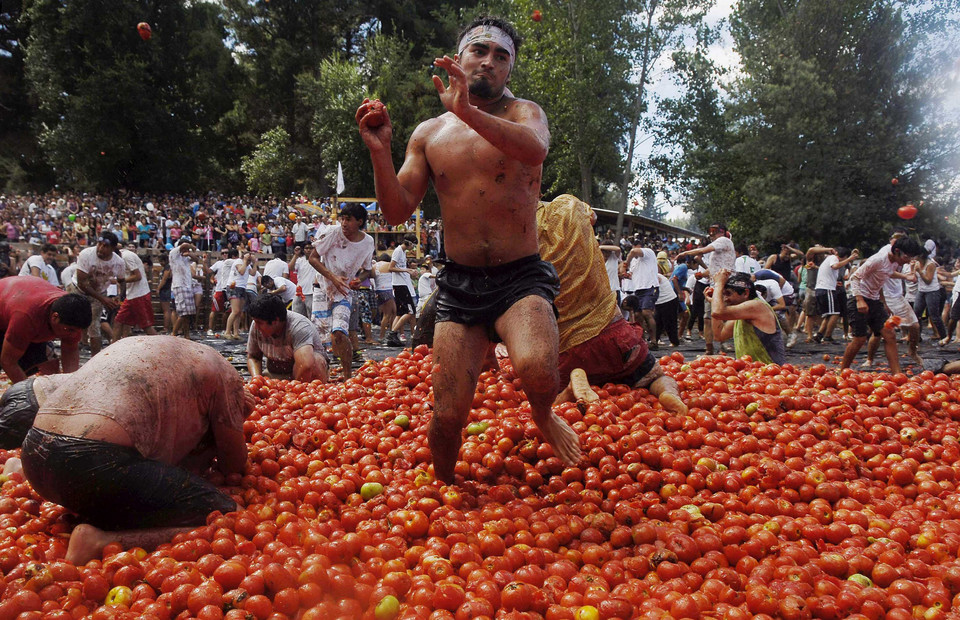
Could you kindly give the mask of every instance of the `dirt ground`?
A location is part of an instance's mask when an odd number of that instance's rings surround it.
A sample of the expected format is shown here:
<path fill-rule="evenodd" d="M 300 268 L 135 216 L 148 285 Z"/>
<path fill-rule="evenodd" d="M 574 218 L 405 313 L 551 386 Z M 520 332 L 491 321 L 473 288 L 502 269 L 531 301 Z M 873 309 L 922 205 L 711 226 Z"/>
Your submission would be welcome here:
<path fill-rule="evenodd" d="M 908 374 L 916 374 L 926 369 L 938 371 L 944 362 L 960 359 L 960 351 L 956 342 L 940 348 L 930 330 L 926 330 L 919 351 L 925 362 L 922 369 L 906 357 L 907 346 L 904 341 L 899 345 L 901 369 Z M 794 348 L 787 350 L 787 362 L 796 366 L 809 366 L 820 363 L 839 367 L 846 343 L 838 329 L 835 337 L 841 338 L 833 343 L 797 343 Z M 246 341 L 228 341 L 218 338 L 213 338 L 194 332 L 194 339 L 215 348 L 246 377 Z M 703 340 L 688 341 L 682 340 L 677 348 L 662 344 L 654 353 L 659 356 L 668 355 L 674 351 L 679 351 L 690 360 L 704 353 Z M 362 347 L 359 353 L 363 360 L 381 361 L 400 352 L 402 348 L 377 345 Z M 889 371 L 882 345 L 877 353 L 876 362 L 872 370 Z M 869 370 L 861 366 L 866 357 L 866 347 L 863 348 L 852 368 L 858 370 Z M 733 355 L 733 345 L 731 341 L 725 344 L 726 355 Z M 89 352 L 81 351 L 82 360 L 89 358 Z M 354 362 L 354 368 L 358 366 L 360 362 Z M 334 369 L 339 365 L 334 361 Z M 373 334 L 377 338 L 377 329 Z"/>

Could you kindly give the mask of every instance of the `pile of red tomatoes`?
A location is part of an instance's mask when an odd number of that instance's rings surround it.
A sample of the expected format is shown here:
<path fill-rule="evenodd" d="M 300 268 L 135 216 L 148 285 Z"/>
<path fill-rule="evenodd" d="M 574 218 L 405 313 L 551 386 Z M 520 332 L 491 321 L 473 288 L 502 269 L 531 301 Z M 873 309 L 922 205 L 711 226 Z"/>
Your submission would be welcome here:
<path fill-rule="evenodd" d="M 432 406 L 430 351 L 420 348 L 381 363 L 368 363 L 346 384 L 307 384 L 257 379 L 247 385 L 260 402 L 245 426 L 251 456 L 246 474 L 217 479 L 246 509 L 221 516 L 153 551 L 107 547 L 103 559 L 76 568 L 62 560 L 69 525 L 61 508 L 43 501 L 17 476 L 3 483 L 0 501 L 0 620 L 41 618 L 364 619 L 595 618 L 944 618 L 960 605 L 960 422 L 957 382 L 926 372 L 916 377 L 761 365 L 721 356 L 686 363 L 678 352 L 660 362 L 677 381 L 691 412 L 683 417 L 666 412 L 646 391 L 603 385 L 598 402 L 556 408 L 580 434 L 584 457 L 578 467 L 565 467 L 536 433 L 522 389 L 509 367 L 481 375 L 457 468 L 458 486 L 443 486 L 432 478 L 425 432 Z"/>

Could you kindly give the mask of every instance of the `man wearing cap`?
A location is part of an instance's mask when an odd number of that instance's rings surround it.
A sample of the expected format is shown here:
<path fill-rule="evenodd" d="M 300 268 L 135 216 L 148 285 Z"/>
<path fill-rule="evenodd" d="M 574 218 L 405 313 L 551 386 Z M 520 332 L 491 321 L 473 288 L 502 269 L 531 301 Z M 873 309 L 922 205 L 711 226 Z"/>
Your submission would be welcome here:
<path fill-rule="evenodd" d="M 709 235 L 712 242 L 705 246 L 681 252 L 678 256 L 698 256 L 709 255 L 704 265 L 711 283 L 716 285 L 715 276 L 722 268 L 732 272 L 736 268 L 736 252 L 733 242 L 726 234 L 725 228 L 719 224 L 712 224 L 709 229 Z M 708 295 L 704 305 L 705 333 L 705 351 L 707 355 L 712 355 L 714 351 L 713 343 L 714 337 L 711 318 L 712 312 L 712 301 Z"/>
<path fill-rule="evenodd" d="M 717 341 L 724 341 L 733 337 L 736 357 L 749 356 L 757 362 L 785 364 L 785 346 L 780 325 L 774 311 L 767 302 L 758 296 L 750 275 L 743 273 L 732 273 L 726 269 L 722 269 L 713 276 L 715 286 L 712 296 L 712 308 L 713 334 Z"/>
<path fill-rule="evenodd" d="M 362 139 L 371 153 L 378 202 L 387 221 L 395 226 L 407 221 L 418 207 L 431 181 L 438 195 L 445 232 L 446 265 L 437 277 L 437 319 L 433 379 L 437 403 L 427 436 L 437 479 L 452 484 L 463 431 L 489 342 L 503 339 L 531 405 L 531 417 L 562 462 L 573 466 L 580 458 L 579 438 L 573 429 L 550 409 L 559 390 L 557 322 L 553 302 L 559 285 L 555 269 L 538 256 L 536 215 L 543 164 L 549 149 L 550 137 L 545 113 L 536 103 L 514 97 L 506 87 L 514 65 L 520 39 L 512 25 L 500 18 L 480 17 L 472 21 L 459 36 L 456 56 L 435 59 L 435 66 L 449 74 L 449 86 L 437 75 L 432 79 L 447 113 L 422 123 L 413 131 L 400 172 L 396 173 L 391 154 L 392 126 L 386 109 L 380 101 L 364 101 L 356 113 Z"/>
<path fill-rule="evenodd" d="M 102 349 L 101 323 L 100 316 L 103 309 L 113 310 L 119 307 L 121 301 L 107 296 L 107 290 L 111 280 L 116 281 L 124 278 L 126 268 L 123 259 L 116 253 L 118 248 L 118 237 L 110 232 L 103 232 L 96 246 L 84 249 L 78 256 L 76 273 L 77 285 L 70 284 L 67 288 L 68 292 L 84 294 L 90 302 L 93 319 L 87 330 L 92 357 Z"/>

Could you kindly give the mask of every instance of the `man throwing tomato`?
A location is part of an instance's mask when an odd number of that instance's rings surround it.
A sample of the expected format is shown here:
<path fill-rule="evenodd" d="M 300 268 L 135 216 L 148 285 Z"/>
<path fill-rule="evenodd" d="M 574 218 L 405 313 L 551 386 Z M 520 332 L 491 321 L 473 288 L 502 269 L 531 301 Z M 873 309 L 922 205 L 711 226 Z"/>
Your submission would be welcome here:
<path fill-rule="evenodd" d="M 455 57 L 436 58 L 434 65 L 449 74 L 449 87 L 438 75 L 432 78 L 447 113 L 420 124 L 411 136 L 401 170 L 396 172 L 391 155 L 392 128 L 386 108 L 378 101 L 365 100 L 356 113 L 361 135 L 372 157 L 378 203 L 389 224 L 400 224 L 414 212 L 432 181 L 438 196 L 445 225 L 445 249 L 449 261 L 437 277 L 437 319 L 434 354 L 437 365 L 434 371 L 435 410 L 428 436 L 436 477 L 452 484 L 455 465 L 481 365 L 490 341 L 504 341 L 531 405 L 531 416 L 562 462 L 573 466 L 580 458 L 579 438 L 569 425 L 550 410 L 558 391 L 558 332 L 553 302 L 559 285 L 555 269 L 538 255 L 536 214 L 543 162 L 548 153 L 550 136 L 545 115 L 538 104 L 513 97 L 506 88 L 521 40 L 510 23 L 495 17 L 479 17 L 462 30 Z"/>

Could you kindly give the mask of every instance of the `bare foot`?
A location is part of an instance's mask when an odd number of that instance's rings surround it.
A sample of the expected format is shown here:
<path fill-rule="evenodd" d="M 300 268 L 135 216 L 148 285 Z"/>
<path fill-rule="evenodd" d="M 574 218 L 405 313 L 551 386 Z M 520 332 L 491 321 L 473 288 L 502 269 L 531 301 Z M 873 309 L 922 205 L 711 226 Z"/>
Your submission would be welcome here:
<path fill-rule="evenodd" d="M 566 422 L 555 414 L 551 412 L 548 418 L 542 424 L 538 424 L 539 429 L 558 457 L 567 466 L 575 466 L 581 457 L 581 452 L 578 435 Z"/>
<path fill-rule="evenodd" d="M 108 533 L 88 524 L 78 524 L 71 533 L 65 559 L 76 566 L 82 566 L 91 560 L 99 557 L 103 549 L 112 539 Z"/>
<path fill-rule="evenodd" d="M 924 362 L 923 358 L 922 358 L 919 354 L 915 353 L 909 356 L 909 357 L 913 362 L 922 367 Z"/>
<path fill-rule="evenodd" d="M 669 411 L 685 416 L 688 412 L 688 407 L 683 402 L 678 395 L 665 391 L 658 396 L 660 404 Z"/>
<path fill-rule="evenodd" d="M 22 474 L 22 464 L 20 459 L 16 457 L 10 457 L 4 464 L 2 473 L 3 475 L 18 474 Z"/>
<path fill-rule="evenodd" d="M 591 387 L 585 371 L 579 368 L 577 368 L 570 372 L 570 385 L 576 400 L 591 403 L 601 400 L 596 393 Z"/>

